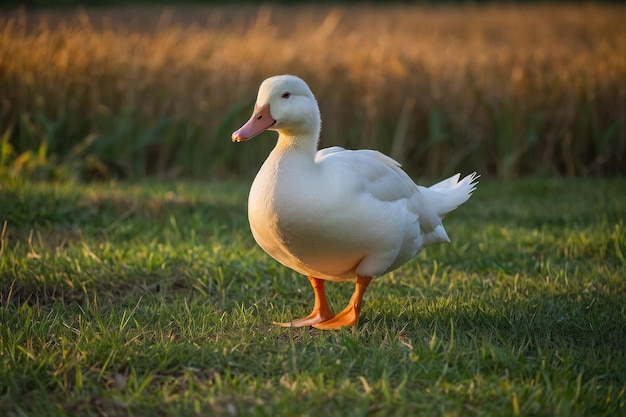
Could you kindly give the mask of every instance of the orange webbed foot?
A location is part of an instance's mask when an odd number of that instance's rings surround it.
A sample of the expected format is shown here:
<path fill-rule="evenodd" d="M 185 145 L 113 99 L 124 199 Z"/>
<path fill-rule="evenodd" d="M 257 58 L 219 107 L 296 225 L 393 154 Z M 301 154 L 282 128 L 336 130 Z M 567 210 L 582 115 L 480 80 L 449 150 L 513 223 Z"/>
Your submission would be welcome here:
<path fill-rule="evenodd" d="M 288 322 L 271 322 L 275 325 L 283 327 L 297 327 L 312 326 L 333 319 L 334 315 L 329 309 L 329 314 L 323 314 L 320 312 L 313 312 L 309 315 L 305 317 L 301 318 Z"/>
<path fill-rule="evenodd" d="M 323 330 L 334 330 L 355 325 L 359 322 L 360 312 L 362 305 L 362 298 L 372 278 L 359 276 L 357 279 L 356 287 L 354 292 L 347 307 L 333 318 L 324 322 L 313 324 L 313 327 Z"/>
<path fill-rule="evenodd" d="M 288 322 L 273 322 L 274 325 L 285 327 L 299 327 L 310 326 L 327 321 L 333 318 L 334 314 L 328 304 L 325 291 L 325 281 L 321 279 L 309 276 L 309 280 L 314 291 L 315 297 L 315 302 L 313 310 L 308 316 Z"/>
<path fill-rule="evenodd" d="M 337 330 L 343 327 L 347 327 L 352 326 L 357 324 L 359 319 L 359 313 L 358 309 L 351 305 L 350 305 L 341 312 L 334 317 L 326 321 L 321 322 L 312 324 L 312 326 L 318 329 L 325 330 Z"/>

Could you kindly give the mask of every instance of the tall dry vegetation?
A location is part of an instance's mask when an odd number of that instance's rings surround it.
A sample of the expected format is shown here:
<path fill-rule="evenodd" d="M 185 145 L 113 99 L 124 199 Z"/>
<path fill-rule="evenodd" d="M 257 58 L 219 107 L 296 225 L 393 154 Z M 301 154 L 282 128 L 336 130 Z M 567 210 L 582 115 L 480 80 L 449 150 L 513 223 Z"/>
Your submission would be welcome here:
<path fill-rule="evenodd" d="M 274 143 L 268 136 L 248 145 L 231 145 L 229 134 L 249 117 L 259 83 L 266 77 L 278 73 L 295 73 L 306 79 L 319 99 L 324 122 L 321 146 L 371 147 L 393 155 L 413 174 L 436 177 L 459 170 L 509 177 L 529 175 L 626 175 L 626 8 L 618 6 L 588 6 L 470 7 L 266 8 L 257 9 L 209 8 L 166 11 L 144 10 L 4 15 L 0 23 L 0 71 L 2 148 L 0 166 L 10 170 L 48 160 L 81 176 L 140 176 L 154 174 L 165 177 L 251 175 Z"/>

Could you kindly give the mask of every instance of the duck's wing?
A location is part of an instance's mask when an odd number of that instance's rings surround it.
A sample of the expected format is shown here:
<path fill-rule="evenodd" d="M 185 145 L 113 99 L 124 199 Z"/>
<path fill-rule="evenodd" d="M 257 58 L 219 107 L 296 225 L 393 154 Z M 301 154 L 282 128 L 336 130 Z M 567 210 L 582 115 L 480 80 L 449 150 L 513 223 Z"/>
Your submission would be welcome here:
<path fill-rule="evenodd" d="M 441 224 L 441 220 L 434 209 L 430 206 L 427 199 L 409 176 L 400 168 L 400 164 L 393 159 L 377 151 L 371 150 L 348 150 L 338 147 L 334 147 L 318 151 L 316 162 L 323 165 L 331 166 L 338 176 L 340 181 L 345 178 L 345 183 L 357 188 L 361 192 L 369 194 L 373 198 L 382 202 L 396 202 L 404 199 L 408 210 L 419 222 L 420 226 L 425 233 L 433 232 Z"/>
<path fill-rule="evenodd" d="M 346 149 L 342 147 L 337 146 L 333 146 L 335 147 L 324 148 L 316 152 L 315 161 L 318 162 L 327 156 L 334 153 L 346 151 Z"/>

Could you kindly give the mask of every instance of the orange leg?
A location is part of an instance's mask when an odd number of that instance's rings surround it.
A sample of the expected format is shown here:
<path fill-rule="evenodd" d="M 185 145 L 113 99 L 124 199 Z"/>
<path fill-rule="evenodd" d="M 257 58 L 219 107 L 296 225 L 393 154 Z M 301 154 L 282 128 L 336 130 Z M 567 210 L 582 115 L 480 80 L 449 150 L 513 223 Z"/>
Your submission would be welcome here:
<path fill-rule="evenodd" d="M 309 280 L 314 291 L 315 297 L 315 302 L 313 310 L 308 316 L 288 322 L 273 322 L 274 325 L 285 327 L 298 327 L 309 326 L 326 321 L 333 318 L 334 314 L 328 304 L 325 289 L 325 281 L 321 279 L 309 276 Z"/>
<path fill-rule="evenodd" d="M 339 329 L 342 327 L 352 326 L 357 324 L 359 319 L 363 296 L 372 278 L 359 276 L 358 275 L 355 290 L 346 308 L 338 314 L 335 317 L 317 324 L 313 324 L 313 327 L 324 330 Z"/>

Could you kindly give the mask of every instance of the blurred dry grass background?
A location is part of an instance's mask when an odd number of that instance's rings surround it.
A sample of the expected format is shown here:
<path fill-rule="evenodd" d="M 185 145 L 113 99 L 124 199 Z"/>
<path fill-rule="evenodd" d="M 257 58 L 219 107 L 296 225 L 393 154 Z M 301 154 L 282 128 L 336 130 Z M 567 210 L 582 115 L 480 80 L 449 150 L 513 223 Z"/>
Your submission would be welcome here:
<path fill-rule="evenodd" d="M 322 146 L 371 147 L 392 155 L 413 175 L 436 177 L 458 171 L 475 171 L 503 178 L 536 175 L 598 176 L 626 175 L 626 6 L 588 5 L 306 8 L 302 7 L 137 9 L 0 14 L 0 168 L 6 173 L 26 171 L 40 177 L 135 178 L 154 175 L 162 178 L 251 176 L 275 143 L 268 135 L 244 145 L 230 144 L 230 133 L 248 119 L 259 83 L 270 74 L 293 73 L 306 79 L 319 100 L 323 119 Z"/>

